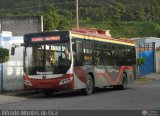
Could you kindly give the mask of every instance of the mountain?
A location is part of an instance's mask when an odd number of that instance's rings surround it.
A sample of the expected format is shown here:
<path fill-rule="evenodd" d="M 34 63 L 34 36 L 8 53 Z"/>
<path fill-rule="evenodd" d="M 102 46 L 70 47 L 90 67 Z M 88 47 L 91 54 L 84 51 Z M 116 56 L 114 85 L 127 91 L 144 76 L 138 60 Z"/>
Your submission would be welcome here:
<path fill-rule="evenodd" d="M 160 21 L 160 0 L 79 0 L 79 16 L 81 20 L 85 20 L 104 21 L 114 20 L 123 21 Z M 49 6 L 53 6 L 57 8 L 61 13 L 65 14 L 71 18 L 73 19 L 75 16 L 75 0 L 28 0 L 0 0 L 0 14 L 1 16 L 5 14 L 4 12 L 6 12 L 14 15 L 27 14 L 34 14 L 41 11 L 42 12 L 46 10 Z"/>

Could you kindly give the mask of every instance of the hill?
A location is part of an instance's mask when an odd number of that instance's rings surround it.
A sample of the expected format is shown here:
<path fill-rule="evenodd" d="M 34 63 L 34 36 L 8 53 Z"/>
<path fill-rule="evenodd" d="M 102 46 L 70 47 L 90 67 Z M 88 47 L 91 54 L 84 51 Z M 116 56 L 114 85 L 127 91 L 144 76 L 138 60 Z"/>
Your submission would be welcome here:
<path fill-rule="evenodd" d="M 105 0 L 79 0 L 79 11 L 80 23 L 82 26 L 89 27 L 96 27 L 106 29 L 111 29 L 111 31 L 115 37 L 124 36 L 122 37 L 149 36 L 156 36 L 159 34 L 160 30 L 160 1 L 158 0 Z M 46 11 L 50 6 L 57 8 L 58 12 L 63 15 L 70 19 L 70 20 L 74 26 L 75 24 L 75 0 L 22 0 L 0 0 L 0 16 L 23 15 L 36 15 L 41 14 L 41 13 Z M 126 30 L 129 29 L 131 30 Z"/>

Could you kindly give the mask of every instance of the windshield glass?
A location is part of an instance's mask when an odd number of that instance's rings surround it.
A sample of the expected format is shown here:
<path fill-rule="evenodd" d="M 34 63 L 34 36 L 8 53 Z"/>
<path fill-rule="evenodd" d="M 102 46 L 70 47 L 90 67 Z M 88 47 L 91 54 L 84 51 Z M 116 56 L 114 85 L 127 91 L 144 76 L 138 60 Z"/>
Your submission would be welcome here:
<path fill-rule="evenodd" d="M 25 54 L 25 72 L 30 75 L 41 75 L 45 74 L 49 75 L 54 74 L 64 74 L 69 70 L 71 63 L 71 58 L 70 54 L 69 43 L 60 43 L 62 44 L 58 44 L 42 45 L 35 45 L 30 47 L 26 47 Z"/>

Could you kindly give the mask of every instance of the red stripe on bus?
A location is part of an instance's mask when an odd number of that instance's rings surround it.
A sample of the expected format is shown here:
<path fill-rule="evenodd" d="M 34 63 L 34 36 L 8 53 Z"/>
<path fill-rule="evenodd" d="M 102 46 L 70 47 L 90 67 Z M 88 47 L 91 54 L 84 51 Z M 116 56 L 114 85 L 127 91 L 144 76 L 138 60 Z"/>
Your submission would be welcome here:
<path fill-rule="evenodd" d="M 96 73 L 96 76 L 97 78 L 99 74 L 100 77 L 100 75 L 104 76 L 107 81 L 108 82 L 113 85 L 114 85 L 118 84 L 125 69 L 129 70 L 133 70 L 133 67 L 131 66 L 122 66 L 121 68 L 120 66 L 120 71 L 119 72 L 116 80 L 113 80 L 111 76 L 110 76 L 108 72 L 102 73 Z"/>
<path fill-rule="evenodd" d="M 74 71 L 75 75 L 79 78 L 78 79 L 84 83 L 86 82 L 87 75 L 86 71 L 82 69 L 79 67 L 74 67 Z"/>

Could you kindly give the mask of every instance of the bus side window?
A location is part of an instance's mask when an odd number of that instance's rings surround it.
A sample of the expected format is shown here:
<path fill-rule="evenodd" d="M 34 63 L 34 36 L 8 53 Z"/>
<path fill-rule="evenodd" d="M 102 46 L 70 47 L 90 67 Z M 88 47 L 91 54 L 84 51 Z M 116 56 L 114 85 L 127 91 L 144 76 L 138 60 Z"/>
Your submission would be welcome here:
<path fill-rule="evenodd" d="M 74 53 L 78 51 L 77 50 L 76 41 L 72 43 L 72 49 Z"/>
<path fill-rule="evenodd" d="M 83 45 L 82 41 L 80 41 L 76 40 L 76 42 L 75 40 L 72 46 L 74 54 L 73 56 L 74 58 L 74 65 L 77 66 L 82 66 L 83 64 L 83 50 L 82 52 L 83 48 L 82 50 Z"/>

